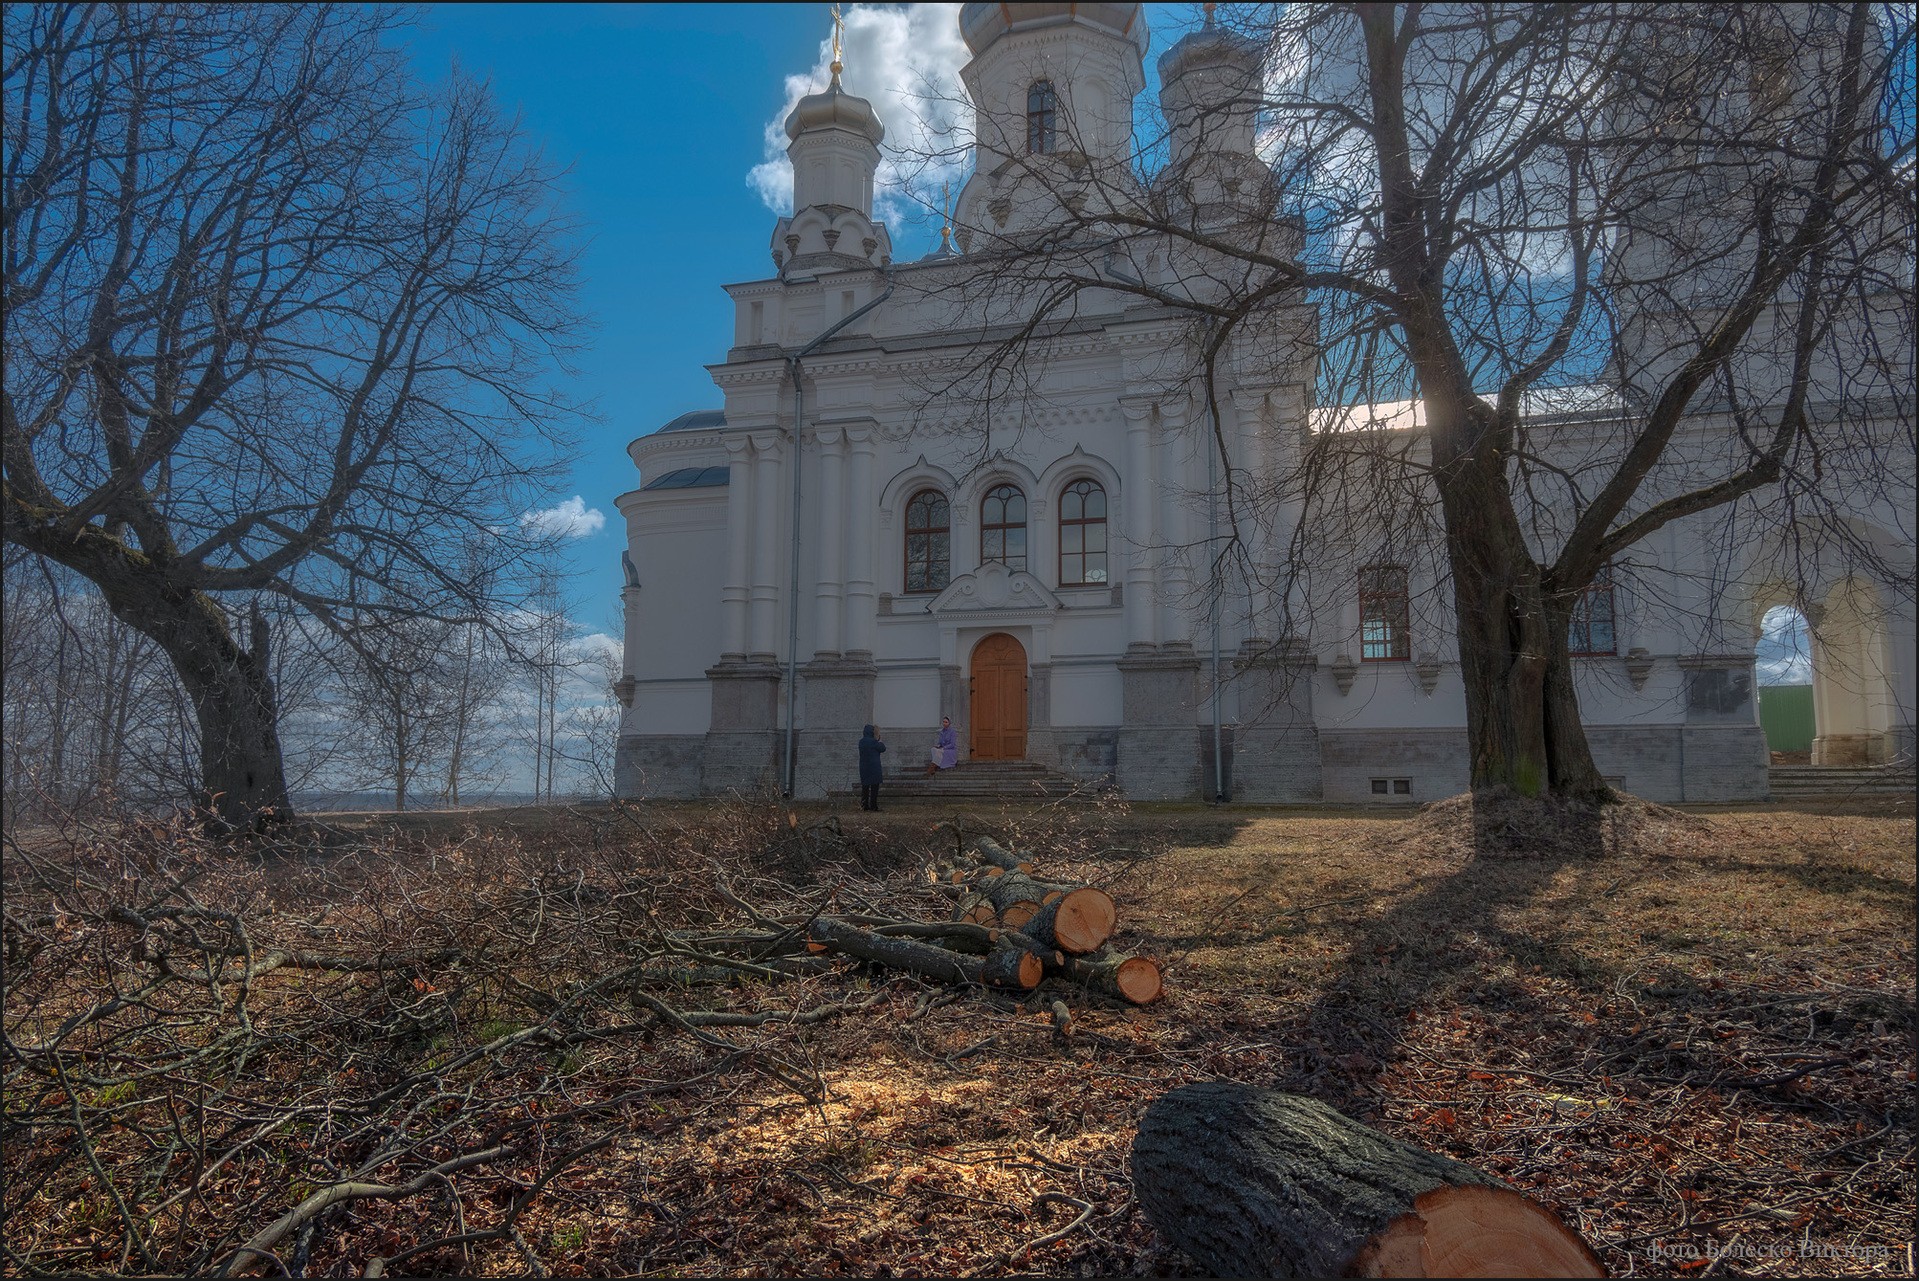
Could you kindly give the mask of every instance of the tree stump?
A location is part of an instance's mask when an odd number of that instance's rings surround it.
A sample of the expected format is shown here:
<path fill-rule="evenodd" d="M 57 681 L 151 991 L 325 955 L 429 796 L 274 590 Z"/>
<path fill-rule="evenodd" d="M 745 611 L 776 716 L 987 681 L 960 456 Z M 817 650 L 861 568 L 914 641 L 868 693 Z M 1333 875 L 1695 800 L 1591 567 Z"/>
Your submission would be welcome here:
<path fill-rule="evenodd" d="M 1214 1275 L 1250 1277 L 1601 1277 L 1606 1274 L 1591 1250 L 1550 1211 L 1468 1165 L 1394 1141 L 1309 1098 L 1224 1081 L 1175 1088 L 1148 1107 L 1131 1150 L 1136 1195 L 1162 1238 L 1190 1255 Z"/>

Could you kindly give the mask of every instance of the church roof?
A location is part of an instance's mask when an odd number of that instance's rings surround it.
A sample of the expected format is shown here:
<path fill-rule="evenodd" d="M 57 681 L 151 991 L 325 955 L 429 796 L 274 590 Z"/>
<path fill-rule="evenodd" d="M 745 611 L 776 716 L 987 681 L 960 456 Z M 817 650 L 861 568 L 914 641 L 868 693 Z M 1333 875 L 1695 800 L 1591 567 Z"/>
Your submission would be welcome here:
<path fill-rule="evenodd" d="M 724 412 L 720 410 L 707 410 L 703 411 L 693 411 L 680 415 L 659 428 L 659 433 L 707 429 L 724 426 L 726 422 Z"/>
<path fill-rule="evenodd" d="M 729 468 L 725 466 L 684 467 L 664 474 L 646 483 L 641 487 L 642 491 L 722 487 L 729 485 Z"/>

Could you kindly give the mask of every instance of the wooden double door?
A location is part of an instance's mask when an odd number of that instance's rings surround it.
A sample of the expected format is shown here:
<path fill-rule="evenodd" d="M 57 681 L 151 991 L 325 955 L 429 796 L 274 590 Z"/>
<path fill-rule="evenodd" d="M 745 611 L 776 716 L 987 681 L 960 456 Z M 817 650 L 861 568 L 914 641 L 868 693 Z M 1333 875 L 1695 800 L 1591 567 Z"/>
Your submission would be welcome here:
<path fill-rule="evenodd" d="M 973 649 L 971 660 L 970 731 L 970 758 L 976 760 L 1023 760 L 1026 752 L 1028 692 L 1027 654 L 1018 640 L 1002 632 L 984 637 Z"/>

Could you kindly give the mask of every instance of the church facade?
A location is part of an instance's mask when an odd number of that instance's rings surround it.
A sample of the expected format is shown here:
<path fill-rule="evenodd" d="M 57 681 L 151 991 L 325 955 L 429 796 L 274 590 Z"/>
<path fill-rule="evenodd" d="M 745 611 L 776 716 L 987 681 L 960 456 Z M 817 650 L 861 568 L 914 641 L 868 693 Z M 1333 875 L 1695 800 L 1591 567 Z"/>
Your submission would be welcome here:
<path fill-rule="evenodd" d="M 1315 403 L 1314 319 L 1302 303 L 1228 356 L 1215 399 L 1166 371 L 1190 324 L 1123 293 L 1084 295 L 1012 391 L 956 390 L 984 322 L 969 310 L 967 254 L 946 247 L 918 263 L 893 262 L 887 229 L 871 216 L 883 122 L 835 83 L 789 117 L 795 212 L 774 228 L 772 277 L 727 287 L 737 315 L 730 349 L 710 370 L 723 406 L 679 418 L 631 443 L 639 483 L 617 500 L 629 533 L 618 789 L 629 797 L 687 797 L 776 785 L 804 798 L 853 789 L 861 725 L 879 725 L 891 770 L 919 770 L 944 715 L 958 728 L 962 760 L 1027 760 L 1146 799 L 1219 797 L 1252 802 L 1422 803 L 1466 788 L 1465 707 L 1441 566 L 1430 553 L 1397 552 L 1357 514 L 1342 528 L 1311 527 L 1304 501 L 1227 502 L 1217 441 L 1249 484 L 1296 466 L 1302 442 L 1326 423 Z M 1767 607 L 1807 600 L 1805 589 L 1722 571 L 1721 525 L 1689 518 L 1653 537 L 1631 572 L 1603 576 L 1579 603 L 1574 644 L 1581 709 L 1601 772 L 1647 799 L 1704 802 L 1763 798 L 1769 758 L 1757 715 L 1753 636 Z M 1048 205 L 1017 178 L 1073 118 L 1079 164 L 1130 155 L 1133 98 L 1142 91 L 1146 31 L 1138 4 L 971 5 L 960 18 L 973 59 L 963 73 L 981 122 L 973 172 L 955 207 L 963 250 L 968 226 L 1044 223 Z M 1828 623 L 1815 646 L 1822 761 L 1874 763 L 1912 754 L 1914 629 L 1910 598 L 1840 573 L 1809 603 Z M 1187 37 L 1159 62 L 1174 152 L 1203 148 L 1223 189 L 1257 165 L 1250 120 L 1201 129 L 1187 119 L 1238 76 L 1257 74 L 1257 54 L 1210 30 Z M 1570 449 L 1605 406 L 1552 407 Z M 1231 523 L 1251 551 L 1223 569 L 1208 555 Z M 1726 430 L 1705 415 L 1693 431 Z"/>

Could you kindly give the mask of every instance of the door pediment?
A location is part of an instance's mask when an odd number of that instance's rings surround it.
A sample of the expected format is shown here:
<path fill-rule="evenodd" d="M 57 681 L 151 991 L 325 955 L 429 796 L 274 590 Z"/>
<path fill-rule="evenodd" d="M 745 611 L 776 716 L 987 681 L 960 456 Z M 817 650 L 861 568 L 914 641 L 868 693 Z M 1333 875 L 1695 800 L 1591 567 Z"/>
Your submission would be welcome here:
<path fill-rule="evenodd" d="M 1025 614 L 1057 611 L 1062 607 L 1059 598 L 1030 572 L 1013 570 L 997 562 L 992 562 L 971 573 L 960 576 L 934 598 L 927 611 L 932 614 Z"/>

